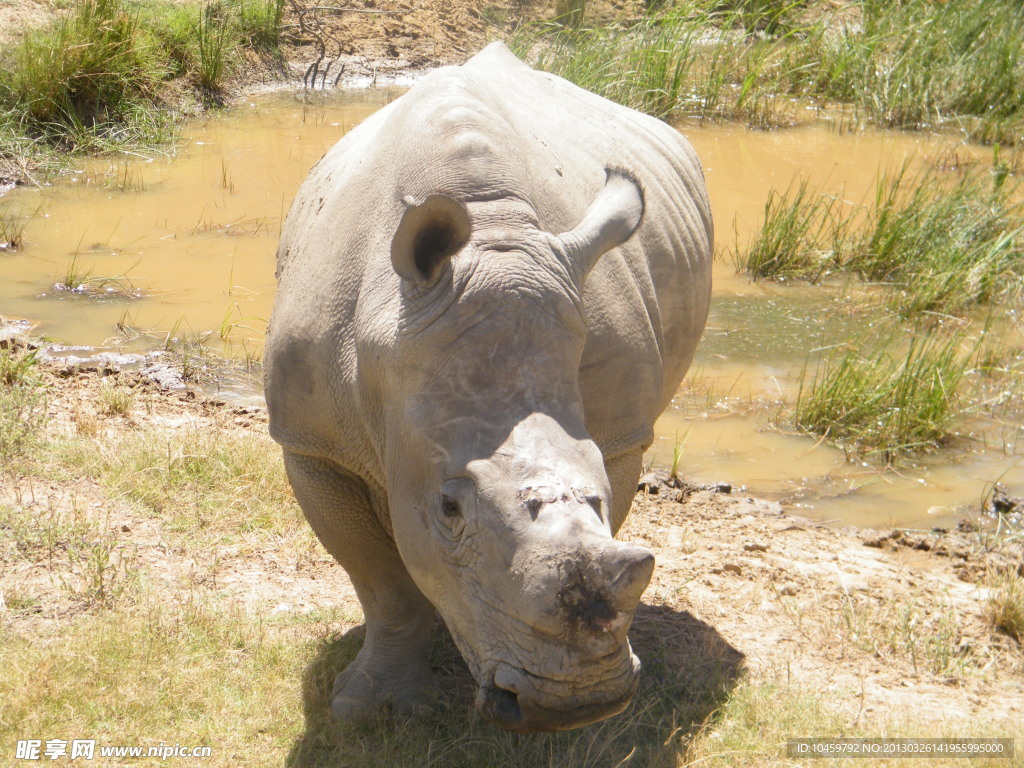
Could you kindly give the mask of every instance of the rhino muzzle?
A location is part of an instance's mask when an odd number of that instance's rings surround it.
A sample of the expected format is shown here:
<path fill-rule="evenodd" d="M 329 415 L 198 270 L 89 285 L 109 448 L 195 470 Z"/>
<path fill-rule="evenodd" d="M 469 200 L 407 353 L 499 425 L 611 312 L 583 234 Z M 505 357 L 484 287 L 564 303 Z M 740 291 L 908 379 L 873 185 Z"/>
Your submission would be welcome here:
<path fill-rule="evenodd" d="M 626 645 L 629 667 L 596 695 L 566 687 L 563 707 L 549 695 L 539 702 L 536 681 L 526 672 L 503 664 L 499 666 L 492 682 L 479 688 L 475 702 L 478 709 L 489 722 L 506 730 L 521 733 L 529 733 L 566 730 L 588 725 L 619 713 L 626 708 L 638 688 L 640 663 Z"/>
<path fill-rule="evenodd" d="M 584 726 L 621 712 L 629 703 L 638 686 L 640 662 L 632 652 L 626 635 L 640 597 L 651 579 L 655 557 L 644 548 L 611 539 L 588 554 L 580 552 L 558 561 L 555 569 L 561 577 L 551 612 L 561 627 L 557 635 L 534 625 L 542 644 L 533 658 L 525 659 L 527 669 L 515 663 L 498 662 L 482 680 L 475 704 L 486 720 L 506 730 L 523 733 L 564 730 Z M 553 667 L 537 666 L 538 659 L 558 659 Z"/>

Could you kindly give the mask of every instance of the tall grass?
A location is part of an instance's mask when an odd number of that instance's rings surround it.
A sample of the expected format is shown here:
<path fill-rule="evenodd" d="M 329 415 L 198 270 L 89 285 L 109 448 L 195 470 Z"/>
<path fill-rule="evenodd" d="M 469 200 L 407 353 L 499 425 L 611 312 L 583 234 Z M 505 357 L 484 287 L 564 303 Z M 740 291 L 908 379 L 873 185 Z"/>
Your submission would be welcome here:
<path fill-rule="evenodd" d="M 865 0 L 836 7 L 825 2 L 770 2 L 766 0 L 687 0 L 648 4 L 651 12 L 639 20 L 580 29 L 566 24 L 526 26 L 510 39 L 513 49 L 532 58 L 535 64 L 612 99 L 662 117 L 676 112 L 741 119 L 761 128 L 792 121 L 791 110 L 783 108 L 790 97 L 851 104 L 866 118 L 888 126 L 913 127 L 952 123 L 978 139 L 1009 144 L 1024 140 L 1024 9 L 1016 0 L 968 0 L 953 2 Z"/>
<path fill-rule="evenodd" d="M 751 0 L 716 0 L 709 4 L 712 10 L 731 14 L 731 18 L 740 23 L 742 27 L 748 31 L 756 31 L 771 35 L 793 31 L 800 28 L 799 16 L 807 7 L 814 4 L 814 0 Z"/>
<path fill-rule="evenodd" d="M 197 73 L 199 84 L 206 89 L 216 89 L 225 68 L 227 50 L 229 46 L 228 35 L 228 21 L 223 7 L 219 2 L 215 3 L 205 3 L 200 10 L 194 30 L 198 54 L 198 62 Z"/>
<path fill-rule="evenodd" d="M 998 175 L 992 179 L 968 172 L 956 178 L 952 185 L 929 170 L 908 180 L 905 168 L 895 174 L 882 177 L 877 186 L 874 205 L 869 208 L 866 226 L 861 234 L 852 233 L 843 245 L 845 265 L 868 280 L 890 282 L 895 286 L 889 302 L 904 315 L 925 311 L 959 312 L 996 297 L 1019 295 L 1024 277 L 1024 216 Z"/>
<path fill-rule="evenodd" d="M 826 195 L 811 189 L 807 180 L 801 179 L 782 192 L 772 190 L 765 205 L 764 223 L 760 231 L 751 240 L 743 256 L 738 244 L 733 254 L 738 268 L 745 269 L 755 280 L 768 277 L 781 280 L 793 278 L 816 281 L 825 273 L 839 266 L 836 261 L 835 249 L 827 246 L 837 239 L 838 230 L 833 231 L 830 238 L 827 228 L 835 226 L 841 201 L 835 196 Z"/>
<path fill-rule="evenodd" d="M 1017 298 L 1024 290 L 1024 207 L 1015 201 L 1016 193 L 997 161 L 991 173 L 966 172 L 952 178 L 930 169 L 911 176 L 906 167 L 879 177 L 873 198 L 861 207 L 834 205 L 834 199 L 802 182 L 781 193 L 773 193 L 766 206 L 764 224 L 743 253 L 737 243 L 734 256 L 738 266 L 757 278 L 818 280 L 826 270 L 849 270 L 865 280 L 892 286 L 886 301 L 905 317 L 923 312 L 961 313 L 973 306 L 999 298 Z"/>
<path fill-rule="evenodd" d="M 737 12 L 709 10 L 704 3 L 683 2 L 627 27 L 611 25 L 573 30 L 561 25 L 536 25 L 523 28 L 508 41 L 513 50 L 539 68 L 558 74 L 600 95 L 662 118 L 679 111 L 713 116 L 750 118 L 765 110 L 761 82 L 768 78 L 779 44 L 777 40 L 747 37 L 735 29 L 742 21 Z"/>
<path fill-rule="evenodd" d="M 49 26 L 26 30 L 19 42 L 0 54 L 0 160 L 16 168 L 30 165 L 30 158 L 54 147 L 64 150 L 101 151 L 127 146 L 150 146 L 168 141 L 173 135 L 172 117 L 184 94 L 197 91 L 203 99 L 219 91 L 242 46 L 274 53 L 281 28 L 282 0 L 230 0 L 181 4 L 165 0 L 143 3 L 130 0 L 77 0 L 67 15 L 57 17 Z"/>
<path fill-rule="evenodd" d="M 149 138 L 159 133 L 160 121 L 153 113 L 159 82 L 163 75 L 158 53 L 150 38 L 140 27 L 137 14 L 130 11 L 118 0 L 82 0 L 69 15 L 56 18 L 50 27 L 28 33 L 4 58 L 4 66 L 0 72 L 0 100 L 15 107 L 19 111 L 21 125 L 28 133 L 72 146 L 81 144 L 88 134 L 123 141 L 116 133 L 120 130 Z"/>
<path fill-rule="evenodd" d="M 963 0 L 955 2 L 865 0 L 857 4 L 863 13 L 858 25 L 849 24 L 837 30 L 820 25 L 810 30 L 804 43 L 793 48 L 787 79 L 796 90 L 854 104 L 872 118 L 888 126 L 917 127 L 956 121 L 977 138 L 1008 143 L 1021 141 L 1024 120 L 1024 26 L 1024 6 L 1014 0 Z"/>
<path fill-rule="evenodd" d="M 285 0 L 235 0 L 238 30 L 243 41 L 250 47 L 272 51 L 277 48 L 280 34 Z"/>
<path fill-rule="evenodd" d="M 963 412 L 961 390 L 975 350 L 960 332 L 945 336 L 941 329 L 929 328 L 906 335 L 892 332 L 878 336 L 877 331 L 856 343 L 836 348 L 823 355 L 812 369 L 803 371 L 794 414 L 796 428 L 846 444 L 857 455 L 877 454 L 889 463 L 907 452 L 936 447 L 949 438 L 952 426 Z"/>

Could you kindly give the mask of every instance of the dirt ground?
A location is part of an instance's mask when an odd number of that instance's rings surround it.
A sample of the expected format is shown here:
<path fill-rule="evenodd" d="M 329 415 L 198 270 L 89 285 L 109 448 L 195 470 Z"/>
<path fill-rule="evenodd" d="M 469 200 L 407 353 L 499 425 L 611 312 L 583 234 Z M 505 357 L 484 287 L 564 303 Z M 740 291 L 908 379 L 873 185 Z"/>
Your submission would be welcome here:
<path fill-rule="evenodd" d="M 482 3 L 460 0 L 354 0 L 345 12 L 320 14 L 328 33 L 325 37 L 329 55 L 336 51 L 343 57 L 350 57 L 352 64 L 375 62 L 379 66 L 420 67 L 461 63 L 491 40 L 523 23 L 556 17 L 555 3 L 550 0 L 498 0 Z M 590 18 L 629 18 L 641 14 L 644 6 L 640 0 L 590 0 L 587 12 Z M 286 12 L 286 35 L 315 42 L 318 36 L 310 21 L 315 20 L 312 13 L 299 15 L 298 8 L 312 6 L 307 0 L 288 4 Z M 288 51 L 288 58 L 296 63 L 306 61 L 312 52 L 309 48 L 292 46 Z"/>
<path fill-rule="evenodd" d="M 293 76 L 301 77 L 304 70 L 316 57 L 322 40 L 326 60 L 339 58 L 355 71 L 392 70 L 460 63 L 481 48 L 501 30 L 511 30 L 518 24 L 532 20 L 554 18 L 556 13 L 554 0 L 497 0 L 481 3 L 470 0 L 354 0 L 342 4 L 326 3 L 317 4 L 308 0 L 286 0 L 283 19 L 283 51 Z M 0 0 L 0 47 L 17 39 L 25 27 L 39 26 L 67 9 L 68 0 Z M 588 18 L 628 18 L 639 15 L 645 6 L 642 0 L 591 0 L 588 4 Z M 239 79 L 263 80 L 263 73 L 243 66 Z"/>
<path fill-rule="evenodd" d="M 631 633 L 639 656 L 666 645 L 691 656 L 697 642 L 705 664 L 745 669 L 767 679 L 797 680 L 839 706 L 853 727 L 881 727 L 908 712 L 916 724 L 974 721 L 1018 725 L 1024 718 L 1024 651 L 1019 643 L 994 631 L 986 617 L 986 574 L 998 569 L 1024 571 L 1024 549 L 1020 542 L 997 548 L 979 531 L 915 532 L 831 528 L 791 514 L 780 504 L 752 498 L 725 485 L 697 487 L 647 475 L 621 536 L 653 549 L 658 564 Z M 153 588 L 174 597 L 205 590 L 230 603 L 266 614 L 341 609 L 341 615 L 360 616 L 355 594 L 345 574 L 311 537 L 301 546 L 223 544 L 198 552 L 174 548 L 160 518 L 135 514 L 127 502 L 110 505 L 99 488 L 82 478 L 59 482 L 7 477 L 0 485 L 0 502 L 42 510 L 67 502 L 95 511 L 118 542 L 132 547 Z M 95 407 L 105 377 L 115 375 L 142 393 L 127 416 L 103 416 L 95 431 L 100 437 L 124 430 L 240 430 L 266 434 L 267 422 L 263 407 L 230 405 L 186 389 L 167 389 L 155 380 L 174 381 L 163 367 L 120 374 L 114 364 L 76 366 L 57 362 L 45 366 L 51 431 L 70 433 L 83 410 Z M 41 601 L 34 612 L 7 612 L 5 619 L 22 635 L 46 634 L 48 625 L 82 609 L 41 562 L 6 564 L 0 580 L 3 591 L 32 592 Z M 685 617 L 701 630 L 666 638 L 656 617 L 666 610 Z"/>

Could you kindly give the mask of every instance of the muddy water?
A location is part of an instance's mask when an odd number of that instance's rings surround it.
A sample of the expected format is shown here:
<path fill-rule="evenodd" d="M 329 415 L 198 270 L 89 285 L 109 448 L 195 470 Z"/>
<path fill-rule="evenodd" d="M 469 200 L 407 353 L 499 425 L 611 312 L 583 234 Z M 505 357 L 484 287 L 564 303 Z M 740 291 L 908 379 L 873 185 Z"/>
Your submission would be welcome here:
<path fill-rule="evenodd" d="M 274 295 L 274 255 L 282 221 L 292 198 L 311 167 L 346 131 L 399 94 L 389 90 L 368 90 L 353 96 L 340 95 L 327 103 L 286 94 L 263 98 L 188 126 L 184 144 L 170 157 L 149 160 L 127 155 L 91 161 L 65 183 L 39 189 L 21 188 L 8 195 L 7 210 L 33 216 L 24 233 L 25 248 L 17 254 L 0 254 L 0 313 L 33 319 L 39 332 L 71 344 L 97 345 L 115 335 L 117 323 L 158 334 L 211 334 L 215 340 L 222 336 L 242 351 L 258 352 Z M 80 291 L 61 290 L 53 286 L 66 281 L 69 269 L 88 279 Z"/>
<path fill-rule="evenodd" d="M 149 159 L 125 156 L 91 162 L 65 183 L 37 190 L 21 188 L 0 199 L 0 214 L 30 213 L 22 252 L 0 254 L 0 314 L 31 318 L 39 332 L 75 345 L 152 345 L 168 335 L 203 334 L 240 354 L 258 354 L 274 293 L 274 253 L 283 215 L 310 166 L 351 127 L 396 96 L 395 92 L 368 89 L 309 102 L 299 95 L 275 94 L 193 124 L 173 157 Z M 992 434 L 992 447 L 931 456 L 897 474 L 847 462 L 842 451 L 771 426 L 792 397 L 809 348 L 825 346 L 858 330 L 866 320 L 838 307 L 835 289 L 750 283 L 725 256 L 716 260 L 714 298 L 708 329 L 688 384 L 658 424 L 658 437 L 648 457 L 655 465 L 668 466 L 678 444 L 682 474 L 696 481 L 726 480 L 753 493 L 801 505 L 808 516 L 853 524 L 949 525 L 960 505 L 976 505 L 988 483 L 998 478 L 1024 492 L 1024 470 L 1008 446 L 1015 440 L 993 425 L 979 425 Z M 820 125 L 770 133 L 752 132 L 736 127 L 685 125 L 683 129 L 702 157 L 715 213 L 719 248 L 745 241 L 761 219 L 770 189 L 785 189 L 798 174 L 833 191 L 852 206 L 865 199 L 880 171 L 901 164 L 985 158 L 988 152 L 963 146 L 947 138 L 874 131 L 842 135 Z M 153 333 L 133 342 L 116 335 L 118 324 Z M 85 283 L 81 291 L 55 289 L 72 271 Z"/>
<path fill-rule="evenodd" d="M 848 461 L 842 450 L 783 429 L 785 408 L 793 403 L 808 352 L 859 334 L 870 319 L 852 311 L 838 289 L 756 283 L 737 273 L 730 258 L 724 254 L 716 261 L 714 295 L 708 327 L 687 385 L 657 426 L 657 438 L 647 460 L 665 467 L 679 449 L 681 471 L 690 479 L 707 482 L 727 480 L 759 495 L 777 498 L 801 506 L 809 517 L 865 525 L 896 524 L 918 528 L 952 524 L 963 507 L 977 508 L 990 483 L 998 479 L 1012 487 L 1024 489 L 1024 462 L 1013 453 L 1018 429 L 993 423 L 975 422 L 974 433 L 988 442 L 926 456 L 896 472 L 880 472 L 869 466 Z M 682 126 L 704 162 L 716 223 L 719 249 L 745 243 L 763 219 L 764 205 L 772 189 L 783 190 L 798 176 L 839 196 L 847 205 L 857 206 L 872 192 L 879 173 L 908 161 L 912 168 L 926 163 L 944 166 L 989 159 L 991 151 L 946 138 L 878 131 L 840 135 L 819 125 L 773 133 L 751 132 L 735 127 Z"/>

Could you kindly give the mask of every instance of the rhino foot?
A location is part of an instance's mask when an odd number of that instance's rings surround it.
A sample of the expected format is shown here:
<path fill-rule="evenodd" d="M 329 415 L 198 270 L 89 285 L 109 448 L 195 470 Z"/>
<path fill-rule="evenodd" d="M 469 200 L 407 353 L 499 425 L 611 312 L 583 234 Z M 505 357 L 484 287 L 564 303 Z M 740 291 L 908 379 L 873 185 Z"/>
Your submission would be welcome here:
<path fill-rule="evenodd" d="M 417 711 L 431 706 L 437 695 L 436 681 L 427 663 L 417 664 L 384 665 L 368 662 L 362 653 L 335 679 L 332 695 L 332 713 L 336 719 L 345 722 L 362 722 L 376 720 L 390 715 L 397 718 L 407 717 Z"/>

